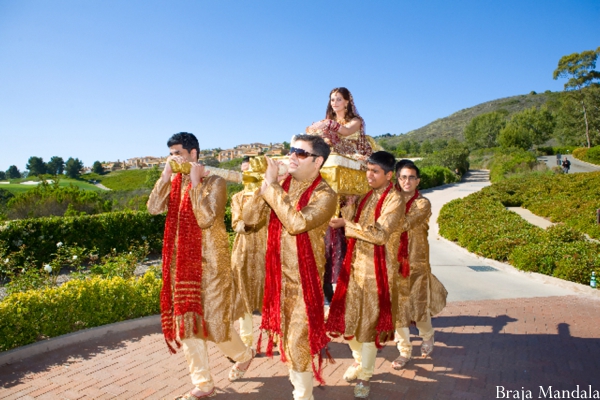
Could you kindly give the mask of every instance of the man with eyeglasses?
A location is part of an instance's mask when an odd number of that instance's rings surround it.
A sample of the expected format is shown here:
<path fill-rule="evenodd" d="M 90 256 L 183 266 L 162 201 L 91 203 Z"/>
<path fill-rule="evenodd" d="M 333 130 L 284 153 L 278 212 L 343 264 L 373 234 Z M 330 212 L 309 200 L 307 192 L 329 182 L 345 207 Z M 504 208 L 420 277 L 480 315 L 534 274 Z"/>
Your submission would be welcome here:
<path fill-rule="evenodd" d="M 344 227 L 347 240 L 347 251 L 337 284 L 326 327 L 332 336 L 343 336 L 349 343 L 354 362 L 344 374 L 343 378 L 349 382 L 359 379 L 353 393 L 356 398 L 368 398 L 370 391 L 370 380 L 374 372 L 377 350 L 388 340 L 392 340 L 394 331 L 390 284 L 398 266 L 397 260 L 398 226 L 403 216 L 404 208 L 402 198 L 393 185 L 394 155 L 384 151 L 379 151 L 371 154 L 367 161 L 366 177 L 371 190 L 360 198 L 357 206 L 353 203 L 344 207 L 342 211 L 343 218 L 333 218 L 329 225 L 335 229 Z"/>
<path fill-rule="evenodd" d="M 428 225 L 431 214 L 431 205 L 428 199 L 422 196 L 417 189 L 420 182 L 420 170 L 411 160 L 401 160 L 396 165 L 397 188 L 400 192 L 406 204 L 404 218 L 399 226 L 400 238 L 398 257 L 400 268 L 394 275 L 392 294 L 392 299 L 394 303 L 397 347 L 400 352 L 399 356 L 392 364 L 392 368 L 398 370 L 403 368 L 411 358 L 412 352 L 409 328 L 411 321 L 415 321 L 419 334 L 423 340 L 421 347 L 421 352 L 423 357 L 430 355 L 433 350 L 434 342 L 434 331 L 431 321 L 431 316 L 438 314 L 445 307 L 447 294 L 446 289 L 432 273 L 429 261 Z"/>
<path fill-rule="evenodd" d="M 313 375 L 319 382 L 324 383 L 322 376 L 322 352 L 329 341 L 325 331 L 322 283 L 325 261 L 325 248 L 323 239 L 330 219 L 336 210 L 337 195 L 321 177 L 320 170 L 330 153 L 330 148 L 320 136 L 298 135 L 293 138 L 289 154 L 289 167 L 285 175 L 278 176 L 280 164 L 266 156 L 267 166 L 262 187 L 255 192 L 242 211 L 242 218 L 247 227 L 258 226 L 268 220 L 268 232 L 261 330 L 268 334 L 267 355 L 272 356 L 274 343 L 277 337 L 281 359 L 288 365 L 295 400 L 313 400 Z M 260 337 L 256 348 L 260 351 L 261 341 Z"/>

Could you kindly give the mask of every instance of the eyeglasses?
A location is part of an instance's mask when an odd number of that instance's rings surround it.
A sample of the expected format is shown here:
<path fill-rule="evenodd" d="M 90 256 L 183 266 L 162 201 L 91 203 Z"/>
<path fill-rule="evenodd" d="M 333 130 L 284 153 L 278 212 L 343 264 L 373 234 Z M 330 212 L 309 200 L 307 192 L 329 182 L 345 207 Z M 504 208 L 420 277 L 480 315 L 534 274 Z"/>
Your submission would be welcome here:
<path fill-rule="evenodd" d="M 291 147 L 289 151 L 288 156 L 290 156 L 295 153 L 298 159 L 305 159 L 310 156 L 317 157 L 319 157 L 319 155 L 311 153 L 308 152 L 303 149 L 299 148 Z"/>
<path fill-rule="evenodd" d="M 402 175 L 398 177 L 399 180 L 403 182 L 408 181 L 406 180 L 413 182 L 420 178 L 416 177 L 418 176 L 408 176 Z"/>

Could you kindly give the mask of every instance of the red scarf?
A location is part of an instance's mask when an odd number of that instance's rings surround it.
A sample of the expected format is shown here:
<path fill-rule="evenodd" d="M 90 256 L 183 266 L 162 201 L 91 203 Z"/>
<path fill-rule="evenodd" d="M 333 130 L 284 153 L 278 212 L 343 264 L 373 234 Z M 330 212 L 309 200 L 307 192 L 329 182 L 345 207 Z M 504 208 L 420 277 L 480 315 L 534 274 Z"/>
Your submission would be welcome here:
<path fill-rule="evenodd" d="M 325 384 L 322 376 L 322 356 L 321 352 L 330 340 L 325 333 L 322 285 L 308 232 L 296 235 L 296 242 L 298 261 L 298 266 L 308 321 L 308 332 L 311 356 L 319 355 L 317 368 L 313 357 L 312 368 L 315 377 L 321 384 Z M 261 330 L 267 331 L 269 338 L 267 348 L 267 355 L 273 357 L 273 340 L 275 335 L 279 337 L 279 346 L 282 361 L 287 362 L 284 350 L 285 344 L 281 329 L 281 247 L 281 241 L 282 223 L 272 209 L 269 222 L 266 261 L 265 287 L 263 301 Z M 302 210 L 308 203 L 313 192 L 322 179 L 320 174 L 301 196 L 296 207 L 297 212 Z M 286 193 L 289 189 L 292 177 L 290 176 L 282 183 L 282 187 Z M 260 354 L 262 332 L 258 341 L 257 350 Z"/>
<path fill-rule="evenodd" d="M 408 246 L 409 248 L 408 237 L 408 231 L 404 231 L 401 235 L 400 240 L 400 244 L 398 252 L 398 262 L 400 263 L 399 272 L 404 278 L 408 277 L 410 273 L 409 257 Z M 406 204 L 405 212 L 405 216 L 408 215 L 411 206 L 414 201 L 419 195 L 419 191 L 417 189 L 414 194 L 411 198 Z"/>
<path fill-rule="evenodd" d="M 385 246 L 380 246 L 374 245 L 374 255 L 376 279 L 378 291 L 379 305 L 379 319 L 376 328 L 376 347 L 381 348 L 381 343 L 391 339 L 394 331 L 391 315 L 391 303 L 385 255 Z M 347 238 L 347 250 L 342 268 L 341 268 L 335 293 L 330 307 L 330 311 L 326 327 L 331 336 L 336 337 L 342 335 L 345 331 L 345 318 L 346 296 L 350 278 L 352 259 L 356 238 Z M 380 217 L 382 207 L 385 199 L 393 186 L 391 182 L 383 193 L 376 206 L 375 211 L 374 222 Z M 367 200 L 372 194 L 374 190 L 370 190 L 365 196 L 360 203 L 353 222 L 358 223 L 364 206 Z M 350 340 L 353 336 L 345 337 L 346 340 Z"/>
<path fill-rule="evenodd" d="M 198 225 L 194 214 L 189 192 L 191 188 L 191 183 L 186 187 L 183 199 L 181 199 L 181 190 L 182 176 L 179 172 L 172 181 L 164 235 L 163 254 L 163 284 L 161 292 L 161 320 L 163 333 L 168 346 L 172 353 L 176 352 L 174 345 L 178 348 L 182 345 L 176 338 L 186 338 L 191 334 L 185 330 L 184 317 L 187 313 L 193 315 L 193 334 L 198 334 L 197 323 L 199 317 L 203 329 L 204 337 L 208 336 L 203 314 L 201 290 L 202 280 L 202 231 Z M 177 238 L 177 246 L 175 280 L 174 288 L 172 291 L 171 272 L 172 259 Z"/>

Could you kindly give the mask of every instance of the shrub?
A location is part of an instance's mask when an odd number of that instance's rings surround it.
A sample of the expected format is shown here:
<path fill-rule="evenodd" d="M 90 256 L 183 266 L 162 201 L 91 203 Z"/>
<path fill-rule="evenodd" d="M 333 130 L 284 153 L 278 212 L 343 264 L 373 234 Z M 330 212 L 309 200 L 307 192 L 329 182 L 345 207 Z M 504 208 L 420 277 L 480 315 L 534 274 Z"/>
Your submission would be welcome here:
<path fill-rule="evenodd" d="M 34 290 L 10 295 L 0 302 L 0 351 L 5 351 L 43 339 L 61 335 L 83 329 L 159 313 L 159 295 L 162 284 L 160 279 L 156 278 L 154 272 L 150 271 L 140 278 L 125 279 L 118 277 L 107 279 L 95 277 L 90 279 L 70 281 L 59 287 L 40 290 Z"/>
<path fill-rule="evenodd" d="M 541 273 L 580 283 L 589 283 L 591 271 L 596 269 L 600 269 L 600 264 L 594 260 L 594 255 L 600 253 L 600 246 L 594 243 L 590 243 L 584 240 L 579 240 L 566 242 L 562 241 L 560 237 L 548 237 L 544 242 L 525 245 L 515 248 L 509 259 L 510 263 L 517 268 L 522 270 Z"/>
<path fill-rule="evenodd" d="M 87 216 L 38 218 L 32 219 L 10 221 L 0 228 L 0 243 L 4 243 L 4 247 L 0 249 L 0 258 L 5 258 L 7 254 L 14 253 L 20 250 L 21 246 L 25 247 L 20 257 L 22 262 L 25 257 L 30 257 L 36 260 L 38 266 L 48 261 L 48 256 L 56 252 L 56 245 L 59 241 L 69 246 L 76 245 L 90 249 L 97 248 L 99 257 L 108 254 L 114 249 L 119 253 L 129 249 L 132 244 L 147 242 L 151 251 L 160 251 L 162 247 L 162 241 L 166 214 L 153 216 L 145 212 L 130 212 L 117 212 Z M 18 258 L 14 263 L 19 264 Z"/>
<path fill-rule="evenodd" d="M 458 170 L 460 174 L 464 174 L 469 168 L 469 151 L 467 147 L 459 142 L 455 140 L 449 143 L 447 148 L 441 150 L 429 155 L 419 162 L 419 166 L 427 167 L 428 166 L 440 166 L 445 167 L 453 171 Z"/>
<path fill-rule="evenodd" d="M 559 154 L 563 155 L 571 153 L 573 153 L 576 148 L 577 147 L 571 146 L 556 146 L 552 147 L 546 146 L 548 147 L 538 147 L 537 150 L 540 155 L 555 155 Z"/>
<path fill-rule="evenodd" d="M 575 158 L 586 161 L 586 155 L 587 157 L 588 148 L 576 148 L 573 152 L 572 154 Z"/>
<path fill-rule="evenodd" d="M 585 161 L 587 161 L 594 164 L 600 165 L 600 146 L 594 146 L 596 147 L 589 148 L 585 157 Z"/>
<path fill-rule="evenodd" d="M 445 167 L 437 166 L 429 166 L 420 168 L 421 176 L 421 180 L 419 185 L 419 189 L 425 189 L 442 185 L 456 182 L 460 181 L 460 176 L 454 173 Z"/>
<path fill-rule="evenodd" d="M 522 179 L 507 179 L 461 199 L 452 200 L 442 208 L 438 221 L 441 235 L 477 254 L 501 261 L 508 261 L 519 269 L 542 273 L 588 285 L 592 271 L 600 272 L 600 244 L 585 240 L 582 231 L 593 237 L 600 238 L 600 228 L 595 222 L 595 211 L 600 205 L 600 172 L 571 175 L 530 175 Z M 524 206 L 539 215 L 551 218 L 555 222 L 565 222 L 544 230 L 530 224 L 516 214 L 506 210 L 504 206 Z"/>
<path fill-rule="evenodd" d="M 65 215 L 68 211 L 71 215 L 82 214 L 93 214 L 110 211 L 111 207 L 110 203 L 104 201 L 98 192 L 93 191 L 83 190 L 75 186 L 61 187 L 58 180 L 52 184 L 43 181 L 33 189 L 18 194 L 7 202 L 8 217 L 12 219 L 17 219 Z"/>
<path fill-rule="evenodd" d="M 490 166 L 490 180 L 493 182 L 498 182 L 504 179 L 511 174 L 526 172 L 532 171 L 538 163 L 537 159 L 535 155 L 525 150 L 516 148 L 512 148 L 496 154 L 493 159 Z"/>

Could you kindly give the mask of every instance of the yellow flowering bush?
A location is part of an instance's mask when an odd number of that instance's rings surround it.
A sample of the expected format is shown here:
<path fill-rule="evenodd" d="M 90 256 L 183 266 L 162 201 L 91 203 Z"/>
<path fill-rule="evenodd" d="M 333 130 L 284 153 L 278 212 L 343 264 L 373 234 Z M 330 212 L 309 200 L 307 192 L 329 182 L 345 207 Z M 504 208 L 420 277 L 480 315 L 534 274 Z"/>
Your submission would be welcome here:
<path fill-rule="evenodd" d="M 159 298 L 162 282 L 153 271 L 148 271 L 143 277 L 126 279 L 119 277 L 108 279 L 97 277 L 81 280 L 72 280 L 58 287 L 14 293 L 0 301 L 0 351 L 5 351 L 43 339 L 61 335 L 79 330 L 160 313 Z"/>

